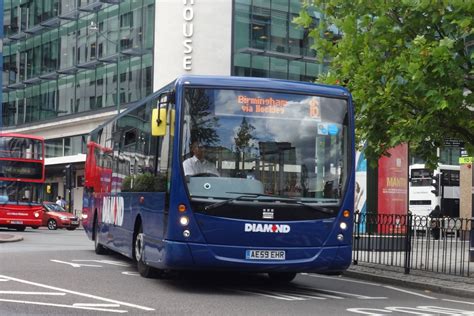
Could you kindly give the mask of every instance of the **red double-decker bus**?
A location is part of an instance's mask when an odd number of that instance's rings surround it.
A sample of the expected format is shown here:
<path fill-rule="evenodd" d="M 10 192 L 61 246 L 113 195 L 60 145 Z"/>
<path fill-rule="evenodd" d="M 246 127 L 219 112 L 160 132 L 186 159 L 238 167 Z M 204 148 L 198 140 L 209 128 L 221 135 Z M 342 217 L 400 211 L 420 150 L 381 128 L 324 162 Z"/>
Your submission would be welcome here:
<path fill-rule="evenodd" d="M 42 137 L 9 133 L 0 133 L 0 227 L 5 227 L 12 228 L 21 231 L 25 230 L 27 226 L 35 228 L 41 226 L 43 210 L 40 199 L 45 179 L 44 140 Z"/>

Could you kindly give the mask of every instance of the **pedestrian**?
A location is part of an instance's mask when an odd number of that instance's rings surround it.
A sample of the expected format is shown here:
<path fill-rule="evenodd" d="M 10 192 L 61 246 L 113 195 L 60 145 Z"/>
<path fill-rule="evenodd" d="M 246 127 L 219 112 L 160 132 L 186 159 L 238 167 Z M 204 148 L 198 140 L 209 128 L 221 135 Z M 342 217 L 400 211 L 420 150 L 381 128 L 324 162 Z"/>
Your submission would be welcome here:
<path fill-rule="evenodd" d="M 56 204 L 62 207 L 63 208 L 67 207 L 66 206 L 66 201 L 61 197 L 63 196 L 58 196 L 57 199 Z"/>
<path fill-rule="evenodd" d="M 440 229 L 441 223 L 440 219 L 442 218 L 442 213 L 440 208 L 437 204 L 434 209 L 430 212 L 429 217 L 432 219 L 430 220 L 431 226 L 431 233 L 432 237 L 436 240 L 439 240 L 440 236 Z"/>

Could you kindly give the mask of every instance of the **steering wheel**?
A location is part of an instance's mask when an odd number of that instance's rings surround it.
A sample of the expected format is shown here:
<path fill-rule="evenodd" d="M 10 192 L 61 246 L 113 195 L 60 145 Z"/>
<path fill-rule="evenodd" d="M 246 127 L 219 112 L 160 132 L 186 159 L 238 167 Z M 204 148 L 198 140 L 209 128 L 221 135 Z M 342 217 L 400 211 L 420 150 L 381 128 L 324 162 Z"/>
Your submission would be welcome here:
<path fill-rule="evenodd" d="M 192 177 L 217 177 L 219 176 L 213 173 L 200 173 L 192 175 Z"/>

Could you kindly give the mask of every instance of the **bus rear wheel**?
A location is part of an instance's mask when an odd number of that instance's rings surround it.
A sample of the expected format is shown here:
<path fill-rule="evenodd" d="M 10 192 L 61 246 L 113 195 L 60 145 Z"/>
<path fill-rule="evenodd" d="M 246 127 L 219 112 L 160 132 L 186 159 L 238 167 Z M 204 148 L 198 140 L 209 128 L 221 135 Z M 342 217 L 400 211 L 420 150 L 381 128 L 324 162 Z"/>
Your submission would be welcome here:
<path fill-rule="evenodd" d="M 282 284 L 291 282 L 296 276 L 296 273 L 290 272 L 269 272 L 268 275 L 271 281 L 275 283 Z"/>
<path fill-rule="evenodd" d="M 144 238 L 143 229 L 141 225 L 135 235 L 133 251 L 134 251 L 134 257 L 137 265 L 137 269 L 139 273 L 142 277 L 149 278 L 156 278 L 161 277 L 163 273 L 161 270 L 151 267 L 144 262 Z"/>
<path fill-rule="evenodd" d="M 97 217 L 95 217 L 94 222 L 94 249 L 96 254 L 103 255 L 108 253 L 108 251 L 106 247 L 99 243 L 99 227 Z"/>

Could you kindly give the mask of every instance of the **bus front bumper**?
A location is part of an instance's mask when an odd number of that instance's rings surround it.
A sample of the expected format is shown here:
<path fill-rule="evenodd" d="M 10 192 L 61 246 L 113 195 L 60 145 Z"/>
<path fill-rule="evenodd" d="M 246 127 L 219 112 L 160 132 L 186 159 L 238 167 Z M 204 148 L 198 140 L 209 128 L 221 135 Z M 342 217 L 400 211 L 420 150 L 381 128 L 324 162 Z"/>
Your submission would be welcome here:
<path fill-rule="evenodd" d="M 348 268 L 351 262 L 351 258 L 352 250 L 350 245 L 345 245 L 322 247 L 291 247 L 283 248 L 269 247 L 265 248 L 261 247 L 231 246 L 208 244 L 189 243 L 170 241 L 165 241 L 163 245 L 162 251 L 152 251 L 148 253 L 152 256 L 146 256 L 147 263 L 158 268 L 176 270 L 190 269 L 231 270 L 236 270 L 252 272 L 270 272 L 274 271 L 283 272 L 299 272 L 332 273 L 342 272 Z M 249 252 L 255 250 L 266 250 L 274 252 L 284 252 L 284 259 L 247 259 Z M 160 258 L 155 257 L 158 253 Z"/>

